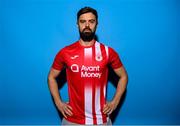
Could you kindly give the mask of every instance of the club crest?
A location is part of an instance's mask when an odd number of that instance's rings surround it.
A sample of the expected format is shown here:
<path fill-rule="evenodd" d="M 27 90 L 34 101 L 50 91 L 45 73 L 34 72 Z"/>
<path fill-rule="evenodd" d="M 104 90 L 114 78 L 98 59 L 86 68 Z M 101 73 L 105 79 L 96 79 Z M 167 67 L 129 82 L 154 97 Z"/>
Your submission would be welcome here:
<path fill-rule="evenodd" d="M 102 61 L 102 55 L 97 55 L 95 59 L 97 60 L 95 61 Z"/>

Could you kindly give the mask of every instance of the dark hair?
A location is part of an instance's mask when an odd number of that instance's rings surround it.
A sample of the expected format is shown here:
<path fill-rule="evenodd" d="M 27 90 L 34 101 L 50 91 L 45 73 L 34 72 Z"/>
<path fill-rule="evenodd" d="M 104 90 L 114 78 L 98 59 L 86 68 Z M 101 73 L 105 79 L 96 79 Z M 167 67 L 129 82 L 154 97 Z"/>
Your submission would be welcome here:
<path fill-rule="evenodd" d="M 86 7 L 82 8 L 78 11 L 77 16 L 77 22 L 79 19 L 79 17 L 83 14 L 90 12 L 94 14 L 96 18 L 97 21 L 98 19 L 98 15 L 96 10 L 90 7 Z"/>

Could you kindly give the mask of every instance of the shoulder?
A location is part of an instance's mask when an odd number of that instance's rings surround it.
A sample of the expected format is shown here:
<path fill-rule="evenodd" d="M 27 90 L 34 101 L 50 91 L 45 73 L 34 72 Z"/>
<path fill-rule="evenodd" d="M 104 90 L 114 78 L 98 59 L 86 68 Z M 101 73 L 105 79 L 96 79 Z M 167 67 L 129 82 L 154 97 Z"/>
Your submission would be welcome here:
<path fill-rule="evenodd" d="M 98 45 L 101 49 L 104 48 L 105 48 L 106 52 L 107 51 L 109 50 L 109 46 L 108 46 L 101 42 L 96 41 L 95 46 L 97 49 Z"/>
<path fill-rule="evenodd" d="M 78 47 L 78 43 L 76 42 L 75 42 L 71 44 L 66 46 L 59 50 L 58 54 L 56 55 L 61 55 L 68 52 L 68 51 L 73 50 L 73 49 Z"/>
<path fill-rule="evenodd" d="M 73 49 L 77 47 L 78 47 L 79 43 L 78 45 L 78 41 L 75 42 L 69 45 L 64 47 L 63 49 L 64 49 L 68 50 Z"/>
<path fill-rule="evenodd" d="M 100 46 L 105 48 L 109 53 L 116 53 L 116 51 L 111 47 L 101 42 L 97 42 L 96 40 L 97 46 L 99 43 Z"/>

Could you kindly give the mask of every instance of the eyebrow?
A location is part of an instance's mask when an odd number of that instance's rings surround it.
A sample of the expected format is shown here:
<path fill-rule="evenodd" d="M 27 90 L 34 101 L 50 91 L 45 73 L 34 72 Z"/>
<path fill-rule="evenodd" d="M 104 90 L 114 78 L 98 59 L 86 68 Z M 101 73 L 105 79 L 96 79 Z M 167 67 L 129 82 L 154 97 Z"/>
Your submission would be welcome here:
<path fill-rule="evenodd" d="M 86 19 L 81 19 L 78 21 L 96 21 L 96 19 L 84 20 Z"/>

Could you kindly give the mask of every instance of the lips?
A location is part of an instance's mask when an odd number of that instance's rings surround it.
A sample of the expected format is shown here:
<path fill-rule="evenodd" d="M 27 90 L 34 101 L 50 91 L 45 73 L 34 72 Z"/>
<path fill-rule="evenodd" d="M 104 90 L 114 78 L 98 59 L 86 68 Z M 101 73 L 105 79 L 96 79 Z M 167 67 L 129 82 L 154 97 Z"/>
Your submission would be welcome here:
<path fill-rule="evenodd" d="M 85 32 L 92 32 L 91 29 L 87 28 L 86 28 L 82 31 Z"/>
<path fill-rule="evenodd" d="M 87 29 L 83 31 L 85 32 L 90 31 L 91 33 L 91 30 Z"/>

